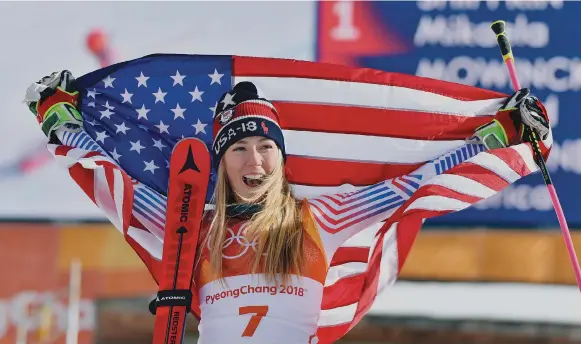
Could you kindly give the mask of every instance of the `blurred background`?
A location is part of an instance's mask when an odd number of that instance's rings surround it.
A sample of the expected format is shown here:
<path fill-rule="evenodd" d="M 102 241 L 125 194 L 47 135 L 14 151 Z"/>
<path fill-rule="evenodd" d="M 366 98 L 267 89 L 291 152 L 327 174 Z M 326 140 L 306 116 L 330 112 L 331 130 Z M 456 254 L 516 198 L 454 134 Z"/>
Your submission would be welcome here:
<path fill-rule="evenodd" d="M 28 85 L 53 71 L 68 69 L 77 77 L 109 64 L 154 53 L 227 54 L 291 58 L 327 62 L 419 75 L 511 93 L 510 80 L 489 25 L 496 20 L 505 20 L 516 59 L 517 71 L 523 86 L 528 87 L 544 102 L 552 119 L 555 141 L 548 164 L 576 245 L 581 251 L 581 215 L 579 198 L 581 194 L 581 60 L 581 31 L 576 28 L 581 14 L 581 2 L 551 1 L 430 1 L 383 2 L 340 1 L 194 2 L 0 2 L 0 74 L 5 85 L 0 94 L 0 301 L 0 344 L 66 343 L 68 324 L 74 323 L 75 332 L 68 334 L 82 344 L 151 343 L 154 319 L 147 307 L 157 288 L 142 262 L 60 166 L 55 165 L 45 147 L 45 138 L 21 100 Z M 399 281 L 377 299 L 368 316 L 341 342 L 353 344 L 378 343 L 581 343 L 581 300 L 555 214 L 541 175 L 536 173 L 467 210 L 428 221 L 413 248 Z M 191 343 L 195 343 L 197 321 L 190 317 L 187 331 Z M 80 316 L 72 322 L 67 319 L 78 307 Z"/>

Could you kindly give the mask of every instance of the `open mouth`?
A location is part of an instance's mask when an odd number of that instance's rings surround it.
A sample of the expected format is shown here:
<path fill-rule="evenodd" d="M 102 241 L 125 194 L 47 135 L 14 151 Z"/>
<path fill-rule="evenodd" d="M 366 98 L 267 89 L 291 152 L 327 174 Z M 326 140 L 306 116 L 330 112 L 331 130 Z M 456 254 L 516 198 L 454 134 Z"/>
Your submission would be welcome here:
<path fill-rule="evenodd" d="M 247 175 L 243 176 L 243 181 L 247 186 L 252 187 L 257 187 L 261 185 L 263 181 L 265 176 L 264 175 L 256 174 L 250 174 L 252 175 Z"/>

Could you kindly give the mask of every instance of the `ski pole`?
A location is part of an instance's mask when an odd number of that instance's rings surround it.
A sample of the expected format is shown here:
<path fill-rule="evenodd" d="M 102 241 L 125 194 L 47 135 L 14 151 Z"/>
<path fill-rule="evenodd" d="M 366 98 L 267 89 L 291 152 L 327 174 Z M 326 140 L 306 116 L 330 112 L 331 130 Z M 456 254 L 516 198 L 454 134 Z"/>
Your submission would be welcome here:
<path fill-rule="evenodd" d="M 581 291 L 581 270 L 574 247 L 571 235 L 559 200 L 557 196 L 556 190 L 552 182 L 539 146 L 539 140 L 535 131 L 530 129 L 528 131 L 536 162 L 540 169 L 549 192 L 557 216 L 572 265 L 578 287 Z M 516 73 L 514 59 L 510 43 L 505 32 L 505 22 L 501 20 L 491 23 L 491 28 L 496 35 L 498 44 L 504 61 L 507 66 L 514 90 L 518 91 L 521 87 Z"/>

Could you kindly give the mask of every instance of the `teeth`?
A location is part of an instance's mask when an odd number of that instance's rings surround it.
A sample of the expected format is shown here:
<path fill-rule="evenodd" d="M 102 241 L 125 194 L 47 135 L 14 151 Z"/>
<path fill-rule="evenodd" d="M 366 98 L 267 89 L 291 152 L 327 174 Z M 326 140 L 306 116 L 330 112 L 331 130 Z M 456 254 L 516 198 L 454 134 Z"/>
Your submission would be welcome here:
<path fill-rule="evenodd" d="M 244 183 L 249 186 L 251 187 L 255 187 L 262 184 L 262 183 L 264 176 L 265 175 L 257 174 L 251 174 L 243 176 Z"/>
<path fill-rule="evenodd" d="M 248 179 L 262 179 L 263 176 L 259 174 L 254 174 L 252 175 L 245 175 L 244 177 Z"/>

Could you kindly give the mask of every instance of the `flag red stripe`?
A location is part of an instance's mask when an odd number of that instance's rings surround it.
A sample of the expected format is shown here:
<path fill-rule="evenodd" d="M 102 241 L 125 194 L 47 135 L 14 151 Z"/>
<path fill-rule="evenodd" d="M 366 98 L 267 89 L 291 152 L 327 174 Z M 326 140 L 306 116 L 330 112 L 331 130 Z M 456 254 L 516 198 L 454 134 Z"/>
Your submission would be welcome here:
<path fill-rule="evenodd" d="M 353 291 L 354 290 L 359 290 L 362 288 L 365 281 L 365 273 L 360 273 L 360 274 L 344 277 L 333 284 L 324 288 L 324 297 L 321 304 L 321 310 L 326 310 L 349 305 L 359 301 L 359 295 L 356 293 L 346 293 L 347 290 Z"/>
<path fill-rule="evenodd" d="M 257 76 L 326 79 L 328 80 L 347 81 L 405 87 L 429 92 L 461 100 L 482 100 L 509 97 L 505 94 L 470 86 L 411 75 L 378 71 L 376 70 L 338 65 L 286 59 L 276 59 L 256 57 L 247 57 L 235 56 L 233 64 L 233 76 Z"/>
<path fill-rule="evenodd" d="M 504 148 L 506 149 L 501 149 L 490 151 L 489 153 L 494 155 L 501 159 L 508 165 L 517 173 L 522 177 L 527 175 L 531 173 L 531 172 L 521 156 L 514 149 L 510 148 Z"/>
<path fill-rule="evenodd" d="M 400 220 L 397 225 L 396 240 L 398 256 L 398 276 L 401 271 L 413 244 L 422 226 L 422 219 L 418 217 L 413 217 L 409 216 Z"/>
<path fill-rule="evenodd" d="M 122 220 L 123 232 L 125 233 L 128 227 L 131 220 L 132 214 L 132 209 L 134 197 L 134 192 L 130 177 L 123 171 L 119 169 L 119 173 L 121 173 L 123 186 L 122 193 L 123 191 L 122 208 Z"/>
<path fill-rule="evenodd" d="M 454 140 L 463 139 L 472 136 L 475 127 L 486 124 L 492 120 L 493 116 L 486 116 L 470 117 L 451 114 L 439 114 L 417 111 L 389 110 L 385 109 L 314 104 L 281 102 L 274 102 L 280 114 L 293 114 L 288 116 L 280 115 L 280 124 L 283 129 L 335 133 L 366 135 L 423 140 Z"/>
<path fill-rule="evenodd" d="M 463 176 L 470 179 L 475 181 L 496 191 L 499 191 L 509 185 L 509 184 L 505 179 L 485 168 L 479 165 L 474 164 L 469 162 L 465 162 L 461 164 L 456 166 L 450 170 L 445 172 L 445 174 L 453 174 Z"/>
<path fill-rule="evenodd" d="M 379 284 L 379 279 L 381 263 L 381 259 L 383 255 L 383 242 L 386 231 L 390 228 L 390 224 L 387 223 L 380 229 L 378 238 L 374 246 L 372 255 L 370 259 L 365 277 L 365 287 L 360 294 L 354 319 L 351 324 L 350 328 L 360 321 L 371 306 L 376 297 Z M 398 256 L 399 258 L 399 251 Z"/>
<path fill-rule="evenodd" d="M 83 191 L 91 200 L 94 204 L 96 202 L 95 198 L 94 187 L 94 171 L 86 169 L 78 163 L 76 163 L 69 168 L 69 174 L 76 182 Z"/>
<path fill-rule="evenodd" d="M 422 165 L 422 163 L 414 164 L 397 164 L 369 162 L 346 161 L 319 159 L 310 157 L 288 155 L 286 164 L 287 176 L 290 183 L 311 186 L 335 186 L 345 184 L 351 184 L 357 186 L 371 185 L 376 183 L 380 180 L 385 180 L 411 173 Z"/>
<path fill-rule="evenodd" d="M 115 186 L 114 173 L 113 168 L 105 168 L 105 176 L 111 199 L 115 201 Z"/>
<path fill-rule="evenodd" d="M 57 155 L 66 156 L 70 150 L 74 149 L 73 147 L 69 146 L 58 145 L 55 150 L 55 155 Z"/>
<path fill-rule="evenodd" d="M 104 155 L 97 151 L 91 151 L 87 153 L 82 157 L 84 158 L 88 158 L 98 156 L 102 156 Z"/>
<path fill-rule="evenodd" d="M 369 255 L 370 247 L 339 247 L 333 256 L 331 261 L 330 266 L 335 266 L 340 265 L 346 263 L 355 262 L 359 262 L 366 263 Z"/>

